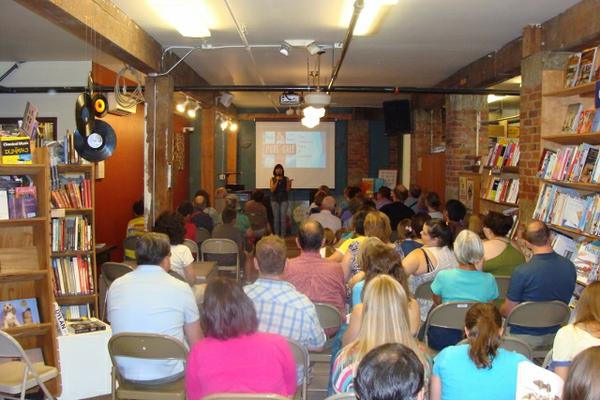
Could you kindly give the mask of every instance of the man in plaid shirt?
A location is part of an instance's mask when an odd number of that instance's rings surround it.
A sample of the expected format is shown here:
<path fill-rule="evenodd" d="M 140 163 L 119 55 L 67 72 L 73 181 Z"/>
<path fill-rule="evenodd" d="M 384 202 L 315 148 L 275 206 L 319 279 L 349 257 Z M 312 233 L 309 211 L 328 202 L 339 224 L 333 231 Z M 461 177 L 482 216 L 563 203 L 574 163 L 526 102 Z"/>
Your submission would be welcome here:
<path fill-rule="evenodd" d="M 283 239 L 273 234 L 262 238 L 256 245 L 255 267 L 259 270 L 259 279 L 254 283 L 245 287 L 244 290 L 254 303 L 259 321 L 259 331 L 278 334 L 303 344 L 308 350 L 319 351 L 326 342 L 326 336 L 319 322 L 314 304 L 304 295 L 296 290 L 292 284 L 283 280 L 283 273 L 286 262 L 286 246 Z"/>

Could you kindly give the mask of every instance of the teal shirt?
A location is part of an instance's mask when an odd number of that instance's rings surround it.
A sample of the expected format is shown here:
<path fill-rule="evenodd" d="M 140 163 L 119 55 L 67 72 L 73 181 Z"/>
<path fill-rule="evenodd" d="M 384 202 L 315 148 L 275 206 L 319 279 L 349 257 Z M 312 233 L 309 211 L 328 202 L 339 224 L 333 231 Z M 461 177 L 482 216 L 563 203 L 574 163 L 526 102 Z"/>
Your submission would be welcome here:
<path fill-rule="evenodd" d="M 469 344 L 462 345 L 452 346 L 443 349 L 434 359 L 434 365 L 432 375 L 441 379 L 442 400 L 479 400 L 483 399 L 504 400 L 514 400 L 516 392 L 517 368 L 519 363 L 525 361 L 529 362 L 524 356 L 518 353 L 499 348 L 490 368 L 478 368 L 468 355 Z"/>
<path fill-rule="evenodd" d="M 447 269 L 439 271 L 431 285 L 432 292 L 442 298 L 442 302 L 462 301 L 489 302 L 496 299 L 499 295 L 496 280 L 492 274 L 479 271 L 465 270 L 456 268 L 454 269 Z"/>

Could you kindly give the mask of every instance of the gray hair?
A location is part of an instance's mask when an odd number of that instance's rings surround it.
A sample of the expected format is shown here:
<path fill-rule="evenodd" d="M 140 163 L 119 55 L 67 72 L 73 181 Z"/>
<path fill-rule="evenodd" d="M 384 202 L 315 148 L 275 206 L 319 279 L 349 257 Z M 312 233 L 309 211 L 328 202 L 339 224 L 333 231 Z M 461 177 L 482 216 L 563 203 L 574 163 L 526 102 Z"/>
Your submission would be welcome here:
<path fill-rule="evenodd" d="M 461 264 L 478 264 L 483 258 L 484 251 L 483 248 L 483 243 L 480 237 L 475 232 L 468 230 L 464 230 L 459 233 L 454 242 L 453 248 L 458 262 Z"/>
<path fill-rule="evenodd" d="M 136 243 L 136 261 L 138 265 L 160 265 L 160 264 L 164 258 L 170 255 L 171 247 L 168 236 L 166 234 L 154 232 L 148 232 L 139 238 Z"/>

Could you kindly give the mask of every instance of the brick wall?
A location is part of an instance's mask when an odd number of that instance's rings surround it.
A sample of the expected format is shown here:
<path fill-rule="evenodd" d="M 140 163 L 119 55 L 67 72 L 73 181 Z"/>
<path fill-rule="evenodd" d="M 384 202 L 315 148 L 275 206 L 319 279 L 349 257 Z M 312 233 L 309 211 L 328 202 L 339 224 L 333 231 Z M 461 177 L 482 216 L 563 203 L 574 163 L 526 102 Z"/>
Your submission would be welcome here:
<path fill-rule="evenodd" d="M 347 141 L 348 139 L 347 152 L 347 167 L 348 175 L 347 179 L 348 185 L 359 184 L 361 179 L 368 176 L 369 172 L 369 145 L 368 120 L 350 120 L 348 124 Z"/>

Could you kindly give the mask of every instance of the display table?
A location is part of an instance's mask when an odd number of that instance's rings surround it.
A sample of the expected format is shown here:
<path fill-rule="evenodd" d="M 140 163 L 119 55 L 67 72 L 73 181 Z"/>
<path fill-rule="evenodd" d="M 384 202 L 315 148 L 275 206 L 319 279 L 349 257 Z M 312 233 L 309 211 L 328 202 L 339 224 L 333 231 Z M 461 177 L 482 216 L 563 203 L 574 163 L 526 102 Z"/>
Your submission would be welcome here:
<path fill-rule="evenodd" d="M 111 363 L 108 350 L 108 342 L 112 334 L 110 327 L 103 331 L 66 335 L 57 337 L 62 387 L 62 392 L 59 399 L 72 400 L 106 395 L 111 393 Z"/>

